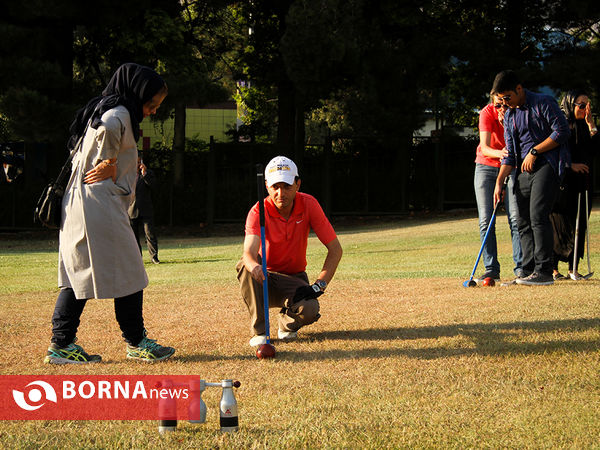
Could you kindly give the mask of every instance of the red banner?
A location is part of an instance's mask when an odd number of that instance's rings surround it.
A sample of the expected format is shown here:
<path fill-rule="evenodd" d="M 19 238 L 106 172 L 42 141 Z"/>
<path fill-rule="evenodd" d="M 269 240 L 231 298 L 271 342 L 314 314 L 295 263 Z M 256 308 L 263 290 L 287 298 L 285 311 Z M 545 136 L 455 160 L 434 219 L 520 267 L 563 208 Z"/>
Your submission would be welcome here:
<path fill-rule="evenodd" d="M 200 407 L 200 377 L 191 375 L 187 376 L 145 376 L 59 375 L 0 375 L 0 420 L 189 420 L 194 420 L 198 418 Z"/>

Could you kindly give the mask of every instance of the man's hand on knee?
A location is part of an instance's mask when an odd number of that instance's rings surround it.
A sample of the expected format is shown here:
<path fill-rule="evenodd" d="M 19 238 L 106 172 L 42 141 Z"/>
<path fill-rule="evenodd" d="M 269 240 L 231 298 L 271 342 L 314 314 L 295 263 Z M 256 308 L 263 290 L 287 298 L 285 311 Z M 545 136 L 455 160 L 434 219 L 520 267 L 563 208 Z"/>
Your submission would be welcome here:
<path fill-rule="evenodd" d="M 250 272 L 253 279 L 254 279 L 260 283 L 262 283 L 265 279 L 264 273 L 261 265 L 255 265 L 252 271 Z"/>
<path fill-rule="evenodd" d="M 296 289 L 294 296 L 291 303 L 295 303 L 302 300 L 309 299 L 315 299 L 324 293 L 316 283 L 312 285 L 308 285 L 302 286 Z"/>

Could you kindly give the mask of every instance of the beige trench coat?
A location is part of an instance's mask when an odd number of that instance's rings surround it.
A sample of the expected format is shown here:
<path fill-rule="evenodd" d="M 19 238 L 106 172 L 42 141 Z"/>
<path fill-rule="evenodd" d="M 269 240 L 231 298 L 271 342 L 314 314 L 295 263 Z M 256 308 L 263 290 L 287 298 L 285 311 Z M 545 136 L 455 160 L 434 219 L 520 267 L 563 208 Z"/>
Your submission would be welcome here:
<path fill-rule="evenodd" d="M 77 299 L 124 297 L 143 289 L 149 284 L 141 255 L 129 219 L 127 210 L 134 196 L 137 177 L 137 148 L 132 131 L 129 113 L 125 107 L 119 106 L 103 113 L 102 124 L 96 129 L 88 128 L 80 151 L 74 156 L 72 164 L 73 170 L 62 203 L 62 221 L 59 236 L 59 255 L 58 286 L 72 288 Z M 83 184 L 84 174 L 102 160 L 117 157 L 117 174 L 116 183 L 109 179 L 92 184 Z"/>

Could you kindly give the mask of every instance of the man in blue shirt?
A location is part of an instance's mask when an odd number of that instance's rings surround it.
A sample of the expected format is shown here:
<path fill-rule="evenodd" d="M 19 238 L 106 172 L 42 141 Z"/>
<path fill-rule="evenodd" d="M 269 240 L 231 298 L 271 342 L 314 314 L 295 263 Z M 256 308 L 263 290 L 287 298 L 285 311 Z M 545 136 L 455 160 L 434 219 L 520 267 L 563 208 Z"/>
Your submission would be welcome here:
<path fill-rule="evenodd" d="M 515 72 L 507 70 L 496 75 L 492 90 L 509 108 L 504 117 L 505 138 L 508 155 L 501 162 L 501 168 L 496 182 L 494 202 L 501 200 L 503 183 L 514 167 L 517 167 L 517 179 L 514 186 L 519 214 L 518 225 L 523 255 L 523 269 L 526 276 L 515 280 L 516 284 L 533 285 L 553 285 L 552 269 L 553 263 L 553 231 L 549 216 L 557 194 L 566 166 L 570 165 L 570 155 L 567 145 L 569 134 L 569 126 L 555 99 L 551 96 L 534 93 L 523 88 Z"/>

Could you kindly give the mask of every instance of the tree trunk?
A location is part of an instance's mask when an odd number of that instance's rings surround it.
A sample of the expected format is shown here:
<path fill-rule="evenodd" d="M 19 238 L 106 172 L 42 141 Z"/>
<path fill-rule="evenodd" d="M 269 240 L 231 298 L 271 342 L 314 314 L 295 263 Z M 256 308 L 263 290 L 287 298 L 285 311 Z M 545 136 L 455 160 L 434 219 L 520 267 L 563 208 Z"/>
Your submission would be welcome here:
<path fill-rule="evenodd" d="M 521 60 L 521 36 L 523 20 L 523 7 L 522 0 L 507 0 L 505 10 L 506 29 L 505 42 L 505 55 L 509 61 L 513 61 L 517 62 Z"/>
<path fill-rule="evenodd" d="M 294 117 L 295 121 L 294 132 L 294 160 L 296 164 L 300 167 L 303 163 L 304 150 L 305 134 L 305 128 L 304 111 L 303 102 L 296 95 L 295 109 L 295 113 Z"/>
<path fill-rule="evenodd" d="M 296 90 L 290 80 L 286 80 L 279 84 L 278 95 L 278 121 L 277 144 L 278 150 L 284 155 L 293 159 L 299 167 L 302 163 L 304 150 L 305 130 L 304 109 L 303 102 L 298 98 Z"/>
<path fill-rule="evenodd" d="M 282 154 L 291 158 L 294 157 L 295 132 L 296 122 L 295 117 L 296 113 L 295 102 L 295 91 L 290 80 L 287 79 L 280 82 L 278 86 L 278 118 L 277 141 L 278 151 Z"/>
<path fill-rule="evenodd" d="M 184 102 L 178 102 L 175 106 L 174 129 L 173 149 L 174 153 L 174 169 L 173 167 L 174 175 L 173 182 L 176 187 L 183 187 L 184 183 L 184 163 L 185 141 L 186 107 Z"/>

